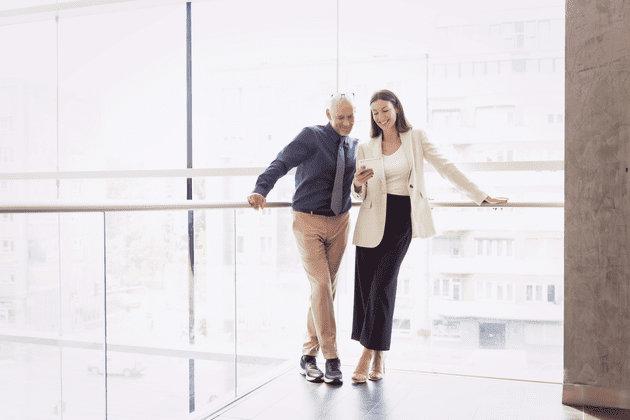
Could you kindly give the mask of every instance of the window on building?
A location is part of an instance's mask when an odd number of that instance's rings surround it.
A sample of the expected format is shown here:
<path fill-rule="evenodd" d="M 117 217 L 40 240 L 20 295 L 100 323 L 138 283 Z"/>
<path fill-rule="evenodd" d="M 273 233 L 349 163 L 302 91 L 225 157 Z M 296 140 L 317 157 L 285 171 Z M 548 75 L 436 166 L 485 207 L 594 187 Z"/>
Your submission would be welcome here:
<path fill-rule="evenodd" d="M 6 283 L 11 284 L 15 283 L 16 277 L 14 273 L 9 273 L 11 272 L 7 273 L 0 273 L 0 283 Z"/>
<path fill-rule="evenodd" d="M 473 75 L 473 63 L 471 62 L 463 62 L 465 63 L 461 63 L 460 70 L 460 76 L 463 78 L 468 77 L 472 77 Z"/>
<path fill-rule="evenodd" d="M 449 256 L 457 258 L 460 254 L 461 238 L 458 236 L 440 236 L 432 238 L 432 254 L 438 256 Z"/>
<path fill-rule="evenodd" d="M 475 240 L 477 245 L 476 248 L 476 255 L 479 257 L 513 257 L 513 239 L 496 239 L 477 238 Z"/>
<path fill-rule="evenodd" d="M 461 126 L 461 110 L 457 109 L 439 109 L 432 111 L 432 120 L 433 128 L 452 128 Z"/>
<path fill-rule="evenodd" d="M 448 27 L 436 27 L 436 37 L 441 40 L 444 40 L 448 35 L 449 34 Z"/>
<path fill-rule="evenodd" d="M 433 325 L 432 336 L 434 340 L 445 341 L 460 341 L 462 336 L 460 321 L 440 320 L 433 320 Z"/>
<path fill-rule="evenodd" d="M 13 148 L 0 148 L 0 162 L 3 163 L 12 163 L 13 161 Z"/>
<path fill-rule="evenodd" d="M 242 253 L 244 252 L 244 237 L 242 236 L 237 236 L 237 252 Z"/>
<path fill-rule="evenodd" d="M 499 62 L 497 61 L 491 61 L 486 63 L 486 74 L 490 76 L 495 76 L 499 74 Z"/>
<path fill-rule="evenodd" d="M 8 117 L 0 117 L 0 134 L 10 134 L 12 133 L 14 128 L 13 125 L 13 119 Z"/>
<path fill-rule="evenodd" d="M 446 64 L 435 64 L 433 67 L 434 78 L 439 79 L 444 79 L 447 77 Z"/>
<path fill-rule="evenodd" d="M 525 287 L 525 299 L 527 302 L 552 303 L 557 303 L 563 300 L 561 289 L 558 285 L 554 284 L 526 284 Z"/>
<path fill-rule="evenodd" d="M 554 72 L 561 73 L 563 73 L 565 70 L 565 59 L 563 58 L 555 58 L 554 61 Z"/>
<path fill-rule="evenodd" d="M 486 63 L 484 62 L 475 62 L 473 66 L 473 75 L 476 77 L 482 77 L 486 75 Z"/>
<path fill-rule="evenodd" d="M 499 62 L 500 68 L 499 70 L 500 74 L 505 75 L 514 73 L 512 60 L 504 60 Z"/>
<path fill-rule="evenodd" d="M 265 236 L 260 238 L 261 242 L 261 252 L 264 253 L 270 253 L 272 249 L 272 238 L 268 236 Z"/>
<path fill-rule="evenodd" d="M 448 63 L 446 66 L 447 78 L 452 79 L 457 78 L 460 76 L 459 67 L 459 63 Z"/>
<path fill-rule="evenodd" d="M 0 239 L 1 246 L 2 244 L 1 251 L 4 253 L 13 253 L 15 250 L 14 240 L 10 239 L 2 239 L 1 241 Z"/>
<path fill-rule="evenodd" d="M 410 319 L 408 318 L 394 318 L 392 324 L 392 328 L 393 332 L 397 333 L 410 334 Z"/>
<path fill-rule="evenodd" d="M 544 58 L 540 60 L 540 72 L 547 73 L 552 73 L 553 71 L 553 59 L 549 58 Z"/>
<path fill-rule="evenodd" d="M 538 49 L 538 38 L 536 34 L 526 34 L 525 36 L 525 40 L 524 49 L 529 51 Z"/>
<path fill-rule="evenodd" d="M 409 295 L 410 293 L 410 279 L 403 279 L 402 286 L 402 294 L 405 295 Z"/>
<path fill-rule="evenodd" d="M 531 73 L 538 72 L 539 70 L 539 60 L 535 59 L 529 59 L 524 61 L 526 61 L 526 71 L 527 73 Z"/>
<path fill-rule="evenodd" d="M 433 296 L 442 298 L 443 299 L 457 300 L 461 300 L 461 279 L 457 278 L 452 278 L 442 278 L 434 279 L 433 284 Z"/>
<path fill-rule="evenodd" d="M 475 124 L 477 128 L 489 128 L 504 127 L 514 125 L 515 106 L 486 106 L 484 107 L 477 107 L 475 111 Z"/>

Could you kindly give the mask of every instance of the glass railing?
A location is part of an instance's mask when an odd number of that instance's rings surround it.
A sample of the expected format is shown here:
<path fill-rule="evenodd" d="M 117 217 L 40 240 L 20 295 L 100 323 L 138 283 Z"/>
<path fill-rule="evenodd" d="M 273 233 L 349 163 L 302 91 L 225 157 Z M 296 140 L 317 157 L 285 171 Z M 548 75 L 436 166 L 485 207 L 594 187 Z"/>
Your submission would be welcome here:
<path fill-rule="evenodd" d="M 291 232 L 291 210 L 288 203 L 272 203 L 263 211 L 255 212 L 242 203 L 119 201 L 58 201 L 44 203 L 6 202 L 0 208 L 0 228 L 4 236 L 0 258 L 0 376 L 13 380 L 1 381 L 0 406 L 4 417 L 30 419 L 53 418 L 84 419 L 108 417 L 118 419 L 203 418 L 298 364 L 310 291 Z M 515 203 L 494 207 L 458 202 L 434 202 L 434 215 L 438 233 L 432 240 L 414 240 L 399 275 L 392 345 L 387 366 L 396 369 L 557 382 L 562 381 L 563 259 L 563 203 Z M 355 247 L 349 244 L 343 261 L 336 302 L 339 347 L 343 365 L 355 365 L 362 348 L 349 338 L 352 318 Z M 188 244 L 188 230 L 191 212 L 194 229 L 193 265 Z M 351 209 L 351 224 L 356 220 L 358 207 Z"/>

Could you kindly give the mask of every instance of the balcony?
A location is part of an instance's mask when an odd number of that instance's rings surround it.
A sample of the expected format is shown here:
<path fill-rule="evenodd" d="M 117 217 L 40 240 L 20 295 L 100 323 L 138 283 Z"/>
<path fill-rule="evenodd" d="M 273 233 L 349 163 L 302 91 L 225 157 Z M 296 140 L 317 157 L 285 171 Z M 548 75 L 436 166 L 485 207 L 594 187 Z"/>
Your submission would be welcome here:
<path fill-rule="evenodd" d="M 500 319 L 514 321 L 537 322 L 549 321 L 556 322 L 561 322 L 563 319 L 564 306 L 560 304 L 546 303 L 526 303 L 475 301 L 459 301 L 435 299 L 431 301 L 431 310 L 432 318 L 437 319 L 441 317 L 450 318 L 459 318 Z"/>
<path fill-rule="evenodd" d="M 550 276 L 561 277 L 563 274 L 563 269 L 562 262 L 555 259 L 542 258 L 533 262 L 528 259 L 524 259 L 505 257 L 462 257 L 458 258 L 441 256 L 434 256 L 431 261 L 431 270 L 436 272 L 458 274 L 469 274 L 478 273 L 511 276 Z M 503 229 L 500 231 L 507 231 Z"/>
<path fill-rule="evenodd" d="M 16 288 L 4 297 L 8 312 L 0 329 L 1 373 L 14 378 L 15 391 L 35 381 L 43 388 L 38 403 L 31 406 L 27 394 L 5 389 L 4 398 L 11 396 L 11 413 L 63 413 L 67 417 L 77 416 L 96 417 L 105 410 L 115 418 L 154 418 L 158 415 L 197 417 L 214 412 L 296 366 L 308 303 L 308 286 L 291 236 L 287 204 L 271 203 L 267 212 L 254 212 L 244 204 L 196 202 L 125 202 L 113 200 L 102 202 L 59 202 L 49 205 L 7 202 L 0 211 L 14 213 L 14 228 L 31 232 L 31 254 L 16 253 L 19 270 L 30 279 L 27 283 L 18 278 Z M 444 319 L 479 319 L 477 326 L 463 325 L 459 334 L 478 336 L 486 319 L 501 319 L 505 322 L 561 322 L 561 306 L 514 305 L 480 302 L 427 300 L 432 276 L 415 268 L 423 265 L 433 272 L 448 268 L 450 274 L 460 272 L 507 277 L 516 270 L 524 270 L 530 277 L 561 273 L 504 264 L 498 259 L 430 257 L 430 241 L 415 241 L 401 270 L 400 303 L 394 318 L 399 319 L 387 367 L 409 371 L 482 375 L 491 373 L 508 378 L 561 381 L 561 370 L 540 373 L 539 366 L 561 362 L 561 342 L 542 354 L 534 349 L 506 350 L 499 354 L 507 361 L 497 368 L 497 355 L 465 340 L 444 340 L 439 328 Z M 353 247 L 349 245 L 344 258 L 336 303 L 340 352 L 346 365 L 356 364 L 361 346 L 349 340 L 353 297 Z M 194 272 L 190 271 L 187 226 L 192 219 L 194 228 Z M 503 208 L 540 211 L 523 207 L 530 204 L 510 203 Z M 445 212 L 458 203 L 434 203 Z M 519 340 L 531 340 L 528 330 L 522 330 Z M 189 416 L 182 414 L 182 407 L 195 407 Z M 45 253 L 39 253 L 40 243 L 49 244 Z M 350 216 L 355 220 L 357 207 Z"/>

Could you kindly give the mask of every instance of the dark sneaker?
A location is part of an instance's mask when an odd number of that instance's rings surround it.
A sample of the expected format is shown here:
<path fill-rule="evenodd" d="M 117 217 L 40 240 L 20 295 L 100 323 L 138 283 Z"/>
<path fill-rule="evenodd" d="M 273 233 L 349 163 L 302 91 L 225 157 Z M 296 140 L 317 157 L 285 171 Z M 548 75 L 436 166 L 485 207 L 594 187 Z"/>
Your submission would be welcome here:
<path fill-rule="evenodd" d="M 301 357 L 300 363 L 301 373 L 308 381 L 315 382 L 320 382 L 324 376 L 323 372 L 317 367 L 316 362 L 316 357 L 312 356 L 305 355 Z"/>
<path fill-rule="evenodd" d="M 324 381 L 329 384 L 337 385 L 338 384 L 342 384 L 342 373 L 340 369 L 340 358 L 330 359 L 326 360 L 326 373 L 324 376 Z"/>

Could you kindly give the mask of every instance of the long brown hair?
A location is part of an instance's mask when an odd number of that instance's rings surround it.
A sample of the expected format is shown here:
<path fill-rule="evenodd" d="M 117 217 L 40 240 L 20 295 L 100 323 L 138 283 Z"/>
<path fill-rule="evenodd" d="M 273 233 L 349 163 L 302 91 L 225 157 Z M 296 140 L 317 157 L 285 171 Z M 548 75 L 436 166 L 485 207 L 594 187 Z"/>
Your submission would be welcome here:
<path fill-rule="evenodd" d="M 370 105 L 377 100 L 385 100 L 390 102 L 395 108 L 397 115 L 395 124 L 396 128 L 399 133 L 404 133 L 412 129 L 412 127 L 406 119 L 401 102 L 395 94 L 389 90 L 384 89 L 374 92 L 370 101 Z M 373 117 L 371 109 L 370 110 L 371 129 L 370 136 L 375 137 L 379 136 L 382 132 L 381 128 L 378 126 Z"/>

